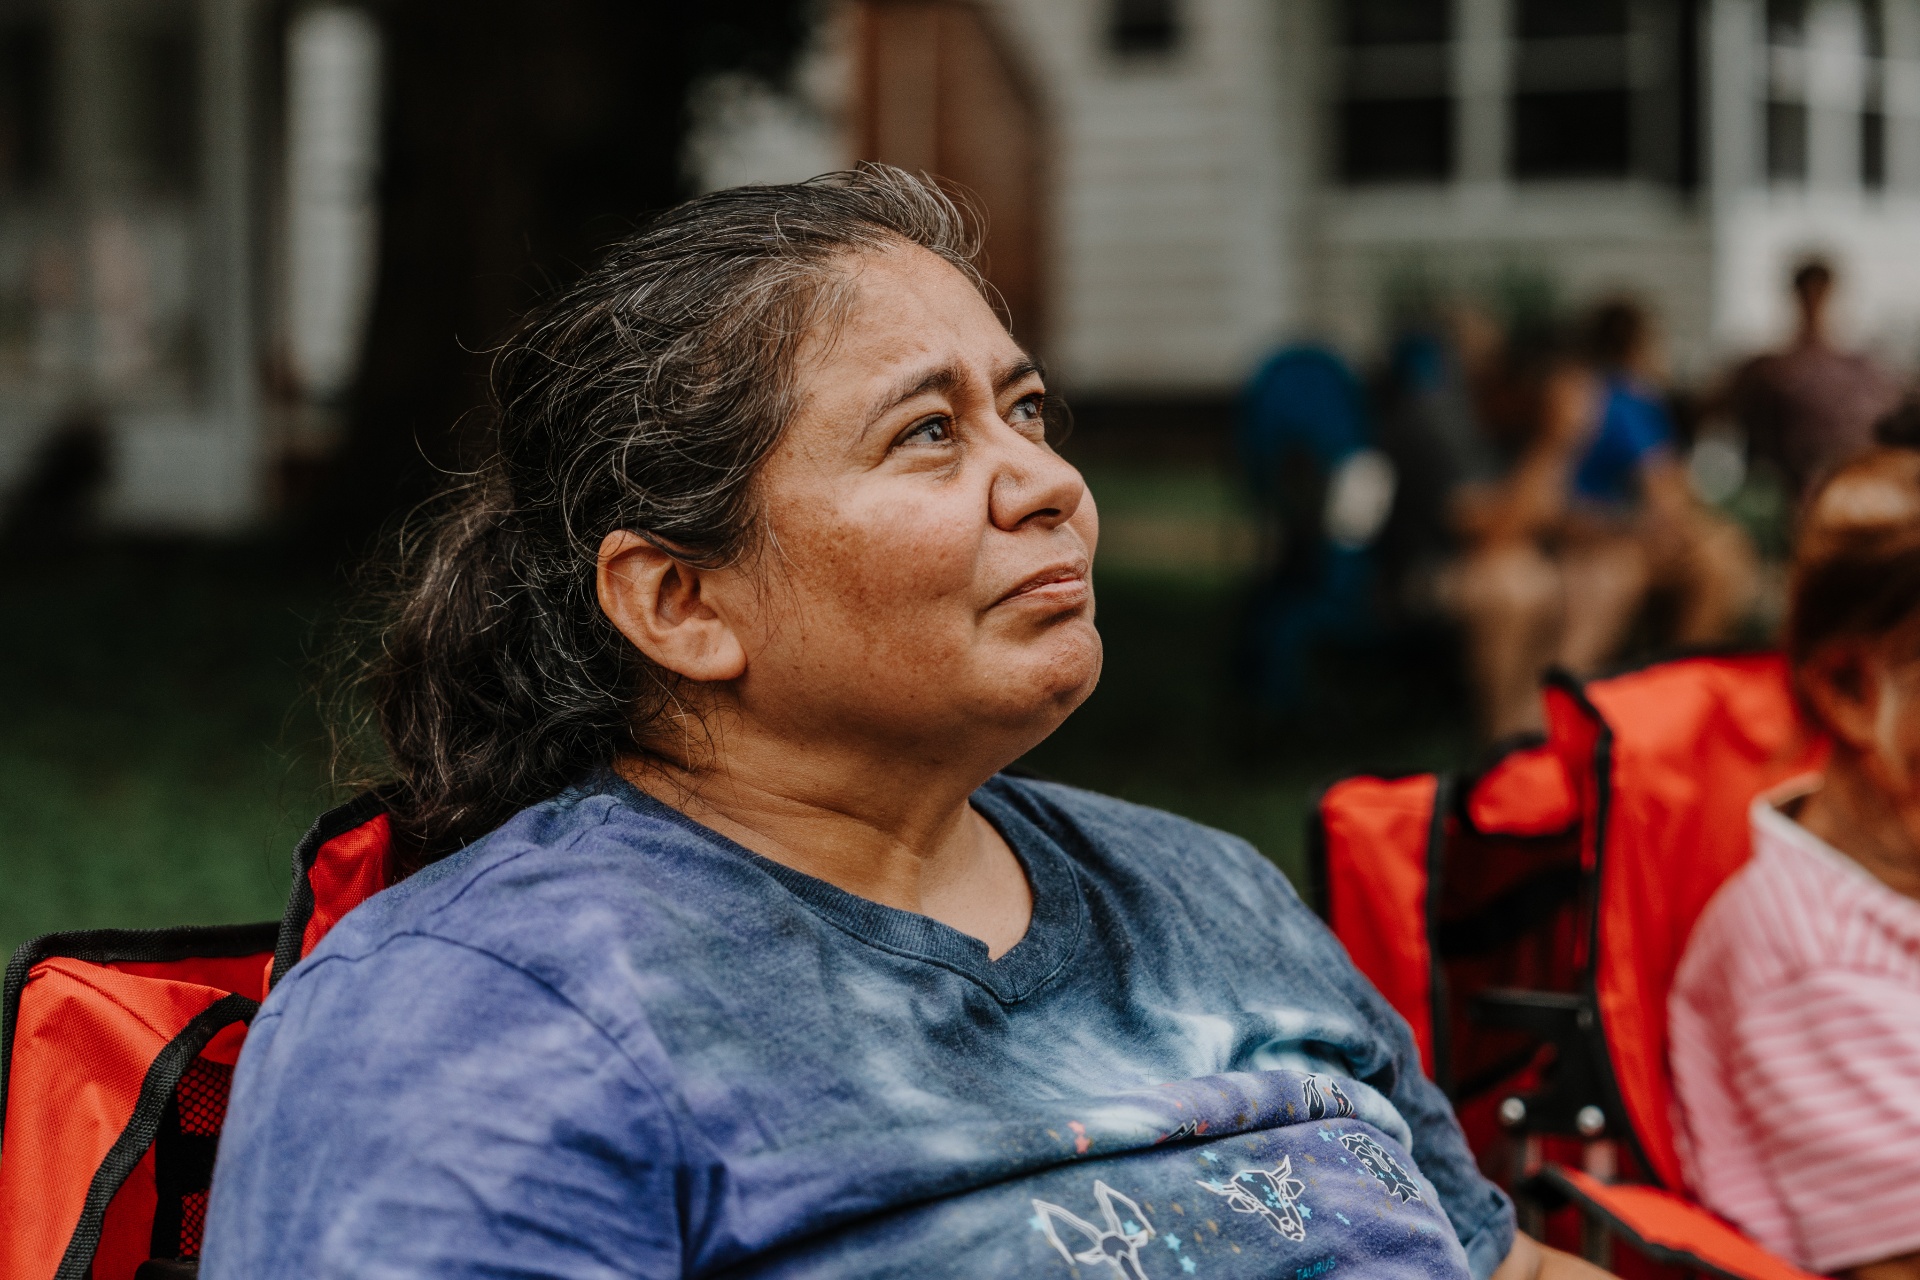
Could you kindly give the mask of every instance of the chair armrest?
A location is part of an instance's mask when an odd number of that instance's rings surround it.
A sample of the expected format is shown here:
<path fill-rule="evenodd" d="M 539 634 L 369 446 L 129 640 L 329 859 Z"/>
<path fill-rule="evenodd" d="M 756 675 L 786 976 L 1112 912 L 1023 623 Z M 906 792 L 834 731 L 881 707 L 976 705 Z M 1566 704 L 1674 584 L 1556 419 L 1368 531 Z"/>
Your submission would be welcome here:
<path fill-rule="evenodd" d="M 1617 1239 L 1655 1262 L 1689 1268 L 1723 1280 L 1821 1280 L 1816 1276 L 1764 1250 L 1717 1216 L 1671 1191 L 1645 1185 L 1604 1183 L 1580 1171 L 1550 1164 L 1543 1168 L 1538 1180 L 1550 1192 L 1569 1200 Z"/>

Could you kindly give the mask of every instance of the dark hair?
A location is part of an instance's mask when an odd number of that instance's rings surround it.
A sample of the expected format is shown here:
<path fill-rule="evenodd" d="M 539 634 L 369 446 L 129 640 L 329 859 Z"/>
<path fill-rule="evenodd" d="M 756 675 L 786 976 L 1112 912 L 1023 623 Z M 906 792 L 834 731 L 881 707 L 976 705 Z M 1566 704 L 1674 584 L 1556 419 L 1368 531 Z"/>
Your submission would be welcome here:
<path fill-rule="evenodd" d="M 1827 260 L 1817 255 L 1803 260 L 1796 268 L 1792 276 L 1792 289 L 1801 296 L 1816 288 L 1823 289 L 1831 285 L 1834 278 L 1834 271 Z"/>
<path fill-rule="evenodd" d="M 1786 649 L 1796 668 L 1810 660 L 1824 644 L 1846 639 L 1876 641 L 1920 630 L 1920 449 L 1881 446 L 1837 469 L 1813 494 L 1804 512 L 1791 580 Z"/>
<path fill-rule="evenodd" d="M 1874 439 L 1883 446 L 1913 449 L 1920 449 L 1920 398 L 1910 393 L 1892 410 L 1881 417 L 1875 424 Z"/>
<path fill-rule="evenodd" d="M 1617 298 L 1602 302 L 1591 311 L 1585 324 L 1584 343 L 1588 357 L 1604 370 L 1620 370 L 1629 364 L 1649 335 L 1650 326 L 1647 314 L 1641 305 L 1629 299 Z"/>
<path fill-rule="evenodd" d="M 1553 378 L 1571 366 L 1584 363 L 1567 325 L 1536 319 L 1510 328 L 1504 337 L 1498 360 L 1475 389 L 1475 409 L 1487 439 L 1505 452 L 1518 453 L 1529 447 L 1537 438 L 1546 389 Z"/>
<path fill-rule="evenodd" d="M 733 188 L 688 201 L 651 221 L 533 315 L 493 359 L 491 449 L 483 464 L 402 545 L 402 582 L 363 685 L 386 755 L 382 785 L 407 871 L 459 847 L 623 754 L 644 752 L 649 729 L 673 701 L 673 681 L 616 632 L 599 607 L 595 584 L 598 547 L 609 532 L 632 529 L 693 566 L 737 564 L 758 548 L 755 476 L 776 445 L 795 405 L 793 358 L 804 337 L 836 320 L 846 300 L 844 257 L 907 242 L 937 253 L 986 292 L 975 266 L 976 223 L 933 185 L 889 166 L 869 165 L 798 184 Z"/>

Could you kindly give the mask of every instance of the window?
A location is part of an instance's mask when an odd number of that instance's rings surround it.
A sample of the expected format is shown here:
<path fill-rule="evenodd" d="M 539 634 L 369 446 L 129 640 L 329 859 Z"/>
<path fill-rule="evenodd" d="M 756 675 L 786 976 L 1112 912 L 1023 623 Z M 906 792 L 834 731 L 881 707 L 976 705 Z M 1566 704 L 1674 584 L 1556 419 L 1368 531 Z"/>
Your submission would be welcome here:
<path fill-rule="evenodd" d="M 1700 22 L 1706 0 L 1508 0 L 1499 6 L 1506 29 L 1461 28 L 1461 15 L 1451 0 L 1341 0 L 1330 8 L 1338 17 L 1341 61 L 1336 73 L 1337 168 L 1345 182 L 1446 182 L 1455 176 L 1459 132 L 1466 131 L 1478 156 L 1504 144 L 1504 172 L 1519 180 L 1639 178 L 1689 191 L 1699 179 Z M 1502 58 L 1510 69 L 1504 103 L 1473 98 L 1454 82 L 1454 65 L 1480 65 L 1488 57 Z M 1462 97 L 1505 114 L 1504 129 L 1498 115 L 1460 113 Z"/>
<path fill-rule="evenodd" d="M 1770 100 L 1766 108 L 1766 157 L 1768 178 L 1777 182 L 1800 182 L 1806 179 L 1808 168 L 1808 120 L 1805 103 Z"/>
<path fill-rule="evenodd" d="M 1451 94 L 1450 58 L 1453 16 L 1449 0 L 1348 0 L 1342 5 L 1344 70 L 1339 116 L 1338 168 L 1343 179 L 1349 183 L 1445 181 L 1452 175 L 1454 112 Z"/>
<path fill-rule="evenodd" d="M 115 81 L 123 95 L 117 117 L 118 147 L 133 179 L 146 190 L 173 195 L 189 194 L 197 183 L 198 126 L 195 76 L 197 61 L 193 30 L 183 22 L 155 23 L 126 29 L 111 46 Z"/>
<path fill-rule="evenodd" d="M 1628 175 L 1633 163 L 1633 110 L 1629 61 L 1628 16 L 1625 0 L 1519 0 L 1515 7 L 1515 90 L 1512 103 L 1512 169 L 1517 178 L 1620 177 Z"/>
<path fill-rule="evenodd" d="M 1808 120 L 1806 100 L 1807 52 L 1806 48 L 1807 0 L 1766 0 L 1767 77 L 1766 140 L 1767 177 L 1774 182 L 1804 182 L 1808 171 Z"/>
<path fill-rule="evenodd" d="M 1618 37 L 1626 34 L 1627 14 L 1625 0 L 1520 0 L 1516 6 L 1518 34 L 1522 40 L 1591 37 Z"/>
<path fill-rule="evenodd" d="M 0 194 L 37 188 L 51 179 L 54 153 L 50 85 L 52 46 L 50 25 L 43 19 L 10 22 L 0 27 Z"/>
<path fill-rule="evenodd" d="M 1443 0 L 1354 0 L 1346 6 L 1348 43 L 1355 46 L 1410 45 L 1445 43 L 1451 38 L 1452 26 L 1450 5 Z"/>
<path fill-rule="evenodd" d="M 1180 26 L 1176 0 L 1112 0 L 1108 33 L 1109 43 L 1114 52 L 1124 55 L 1161 54 L 1170 52 L 1179 44 Z"/>
<path fill-rule="evenodd" d="M 1807 0 L 1766 0 L 1766 16 L 1767 36 L 1769 43 L 1774 45 L 1797 46 L 1804 44 L 1807 18 Z"/>
<path fill-rule="evenodd" d="M 1883 189 L 1886 181 L 1885 45 L 1885 23 L 1884 0 L 1862 0 L 1861 10 L 1863 51 L 1867 60 L 1860 125 L 1860 177 L 1863 185 L 1871 189 Z"/>

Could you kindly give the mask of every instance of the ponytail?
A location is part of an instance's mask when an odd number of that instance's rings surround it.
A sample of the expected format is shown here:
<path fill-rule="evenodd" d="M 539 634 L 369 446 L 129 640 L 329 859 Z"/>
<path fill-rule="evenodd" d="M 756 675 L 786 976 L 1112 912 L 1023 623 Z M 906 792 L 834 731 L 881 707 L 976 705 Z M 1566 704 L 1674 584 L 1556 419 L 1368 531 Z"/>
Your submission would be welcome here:
<path fill-rule="evenodd" d="M 563 587 L 555 600 L 530 549 L 528 533 L 497 480 L 469 489 L 433 528 L 421 552 L 412 587 L 397 603 L 367 683 L 385 741 L 390 776 L 383 791 L 398 828 L 401 869 L 407 871 L 491 828 L 511 813 L 561 790 L 597 761 L 634 748 L 626 713 L 631 672 L 611 644 L 568 632 Z"/>

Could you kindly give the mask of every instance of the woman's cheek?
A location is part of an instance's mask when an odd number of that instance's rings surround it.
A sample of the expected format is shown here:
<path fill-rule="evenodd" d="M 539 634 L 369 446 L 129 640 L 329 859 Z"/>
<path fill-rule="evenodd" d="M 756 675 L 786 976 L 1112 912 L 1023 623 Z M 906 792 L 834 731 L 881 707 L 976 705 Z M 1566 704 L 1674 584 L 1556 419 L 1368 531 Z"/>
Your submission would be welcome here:
<path fill-rule="evenodd" d="M 965 592 L 972 583 L 980 540 L 980 522 L 945 512 L 932 503 L 893 503 L 876 511 L 871 519 L 864 520 L 866 579 L 883 585 L 895 598 L 939 598 Z"/>
<path fill-rule="evenodd" d="M 1099 536 L 1099 516 L 1096 502 L 1090 489 L 1085 492 L 1081 504 L 1069 521 L 1070 526 L 1080 535 L 1090 560 L 1095 558 Z"/>
<path fill-rule="evenodd" d="M 1894 797 L 1903 825 L 1916 845 L 1920 845 L 1920 680 L 1910 671 L 1887 683 L 1887 692 L 1883 697 L 1879 751 L 1885 769 L 1895 787 Z"/>
<path fill-rule="evenodd" d="M 1882 691 L 1876 711 L 1875 738 L 1882 764 L 1899 786 L 1908 793 L 1920 793 L 1920 666 L 1909 664 L 1884 671 L 1880 682 Z"/>

